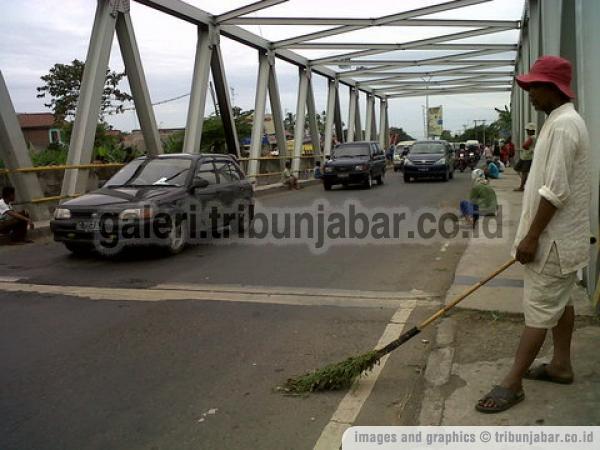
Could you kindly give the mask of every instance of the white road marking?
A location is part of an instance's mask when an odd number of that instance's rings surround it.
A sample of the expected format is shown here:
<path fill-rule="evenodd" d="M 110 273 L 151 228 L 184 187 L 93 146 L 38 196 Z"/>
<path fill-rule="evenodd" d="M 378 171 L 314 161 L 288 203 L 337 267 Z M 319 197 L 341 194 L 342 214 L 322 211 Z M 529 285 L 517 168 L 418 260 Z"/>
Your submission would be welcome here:
<path fill-rule="evenodd" d="M 440 250 L 442 252 L 446 252 L 447 249 L 450 244 L 451 243 L 447 242 L 443 244 Z"/>
<path fill-rule="evenodd" d="M 86 286 L 70 286 L 48 285 L 7 282 L 0 282 L 0 291 L 62 295 L 85 299 L 98 300 L 133 301 L 145 301 L 149 302 L 181 300 L 192 300 L 270 304 L 306 306 L 372 307 L 380 307 L 393 308 L 404 307 L 408 302 L 418 300 L 422 305 L 439 304 L 440 297 L 434 294 L 414 293 L 402 292 L 398 293 L 371 291 L 315 290 L 302 290 L 290 288 L 291 293 L 287 293 L 288 288 L 248 288 L 216 286 L 196 286 L 196 289 L 158 288 L 139 289 L 127 288 L 109 288 Z"/>
<path fill-rule="evenodd" d="M 380 359 L 380 364 L 375 366 L 371 372 L 357 380 L 349 391 L 339 404 L 337 409 L 324 429 L 314 447 L 314 450 L 327 450 L 338 449 L 341 444 L 343 434 L 355 421 L 363 405 L 371 393 L 374 386 L 387 361 L 389 354 Z M 416 300 L 405 304 L 403 308 L 397 310 L 388 324 L 379 340 L 376 348 L 380 348 L 396 338 L 403 332 L 407 320 L 417 303 Z"/>

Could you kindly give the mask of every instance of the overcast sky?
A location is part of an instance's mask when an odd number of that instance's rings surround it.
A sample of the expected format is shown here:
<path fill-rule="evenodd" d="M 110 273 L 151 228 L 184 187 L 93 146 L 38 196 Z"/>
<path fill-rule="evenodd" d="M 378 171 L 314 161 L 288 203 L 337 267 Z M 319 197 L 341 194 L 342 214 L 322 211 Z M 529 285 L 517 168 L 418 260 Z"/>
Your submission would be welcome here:
<path fill-rule="evenodd" d="M 36 87 L 41 85 L 40 77 L 55 63 L 67 63 L 76 58 L 85 60 L 96 4 L 96 0 L 64 0 L 57 2 L 46 0 L 30 0 L 23 2 L 0 0 L 3 13 L 0 19 L 0 66 L 17 112 L 46 112 L 42 99 L 36 99 Z M 188 93 L 190 89 L 196 41 L 196 31 L 193 25 L 138 4 L 132 0 L 131 14 L 152 100 L 156 102 Z M 438 0 L 373 0 L 369 2 L 352 0 L 292 0 L 253 14 L 257 16 L 313 16 L 369 18 L 391 14 L 442 2 Z M 430 96 L 430 106 L 442 105 L 444 109 L 444 128 L 457 131 L 467 124 L 472 127 L 474 119 L 496 120 L 495 108 L 509 103 L 509 93 Z M 229 85 L 235 90 L 234 103 L 244 109 L 253 109 L 257 66 L 257 51 L 222 37 L 222 44 Z M 392 27 L 379 27 L 326 38 L 321 41 L 398 43 L 466 30 L 466 28 Z M 519 20 L 522 15 L 524 0 L 494 0 L 490 2 L 427 16 L 428 18 Z M 391 126 L 401 126 L 415 137 L 423 137 L 423 112 L 424 98 L 392 99 L 389 110 Z M 278 60 L 277 69 L 284 111 L 295 112 L 298 77 L 297 68 Z M 159 127 L 184 127 L 188 104 L 187 98 L 154 107 Z M 270 40 L 276 40 L 321 29 L 325 27 L 254 26 L 246 28 Z M 187 0 L 192 4 L 215 14 L 250 3 L 252 0 Z M 517 43 L 518 31 L 514 30 L 495 34 L 465 39 L 454 42 Z M 126 130 L 139 127 L 135 113 L 131 111 L 118 116 L 111 116 L 109 120 L 115 127 Z M 315 101 L 318 111 L 324 110 L 326 105 L 325 78 L 314 76 Z M 441 52 L 403 51 L 400 58 L 411 59 L 439 56 Z M 110 63 L 111 69 L 124 70 L 115 38 Z M 342 106 L 346 123 L 348 95 L 346 88 L 342 90 Z M 311 52 L 297 51 L 310 58 L 328 55 L 331 51 Z M 502 59 L 513 57 L 513 52 L 481 58 Z M 214 110 L 209 96 L 206 110 L 207 114 Z M 389 58 L 399 53 L 387 53 L 376 57 Z M 361 96 L 362 116 L 364 125 L 364 97 Z"/>

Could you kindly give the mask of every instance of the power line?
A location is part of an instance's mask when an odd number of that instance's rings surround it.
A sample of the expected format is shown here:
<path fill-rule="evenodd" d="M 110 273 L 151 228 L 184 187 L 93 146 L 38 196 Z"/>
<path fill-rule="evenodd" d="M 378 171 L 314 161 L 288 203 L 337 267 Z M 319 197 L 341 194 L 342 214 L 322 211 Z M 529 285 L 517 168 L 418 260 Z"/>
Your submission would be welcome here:
<path fill-rule="evenodd" d="M 156 106 L 168 103 L 179 100 L 186 97 L 190 95 L 190 93 L 186 93 L 178 96 L 162 100 L 151 104 L 152 106 Z M 108 111 L 104 111 L 104 114 L 108 115 L 112 115 L 120 113 L 126 111 L 131 111 L 136 109 L 134 104 L 133 106 L 127 107 L 117 108 Z"/>

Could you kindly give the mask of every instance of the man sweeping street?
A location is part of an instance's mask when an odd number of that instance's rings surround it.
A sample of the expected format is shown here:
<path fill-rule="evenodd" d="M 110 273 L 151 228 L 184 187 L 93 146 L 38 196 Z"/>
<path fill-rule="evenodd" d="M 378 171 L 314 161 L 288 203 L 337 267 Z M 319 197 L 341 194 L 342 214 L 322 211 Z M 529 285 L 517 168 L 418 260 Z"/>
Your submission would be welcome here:
<path fill-rule="evenodd" d="M 555 56 L 543 56 L 536 61 L 529 73 L 515 77 L 518 85 L 528 92 L 533 108 L 548 115 L 539 134 L 528 179 L 525 187 L 522 212 L 512 254 L 524 267 L 524 300 L 523 304 L 525 323 L 512 368 L 500 384 L 496 386 L 475 405 L 478 412 L 493 413 L 507 410 L 524 399 L 522 378 L 565 384 L 573 383 L 574 377 L 571 361 L 571 341 L 574 325 L 574 309 L 569 297 L 576 280 L 576 271 L 585 267 L 588 262 L 590 227 L 590 142 L 585 124 L 571 102 L 575 95 L 570 87 L 572 67 L 569 61 Z M 543 343 L 548 330 L 552 330 L 553 344 L 553 355 L 550 363 L 531 367 Z"/>

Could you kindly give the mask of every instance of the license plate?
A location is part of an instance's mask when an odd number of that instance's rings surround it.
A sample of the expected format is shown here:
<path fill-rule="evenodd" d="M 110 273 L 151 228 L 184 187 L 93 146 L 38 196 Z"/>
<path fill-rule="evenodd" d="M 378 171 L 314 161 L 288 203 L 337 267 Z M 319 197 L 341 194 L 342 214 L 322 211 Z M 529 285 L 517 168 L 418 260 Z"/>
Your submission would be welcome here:
<path fill-rule="evenodd" d="M 76 227 L 77 230 L 86 232 L 99 231 L 100 229 L 99 221 L 97 220 L 91 220 L 87 221 L 81 221 L 77 222 Z"/>
<path fill-rule="evenodd" d="M 345 173 L 340 173 L 339 175 L 338 173 L 338 178 L 348 178 L 349 176 L 349 174 Z"/>
<path fill-rule="evenodd" d="M 429 169 L 427 168 L 419 168 L 418 170 L 421 172 L 428 172 Z"/>

